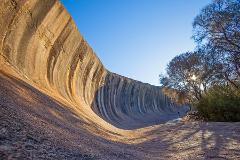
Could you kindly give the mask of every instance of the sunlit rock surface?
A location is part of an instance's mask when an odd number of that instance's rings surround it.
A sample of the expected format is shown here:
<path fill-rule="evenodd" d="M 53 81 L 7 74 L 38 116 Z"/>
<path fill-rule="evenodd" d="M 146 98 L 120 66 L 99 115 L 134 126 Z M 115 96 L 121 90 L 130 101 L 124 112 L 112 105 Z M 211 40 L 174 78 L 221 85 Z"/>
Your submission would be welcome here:
<path fill-rule="evenodd" d="M 181 122 L 171 121 L 165 124 L 167 121 L 176 119 L 187 111 L 189 107 L 180 107 L 175 105 L 161 92 L 160 88 L 121 76 L 106 70 L 92 49 L 82 37 L 70 16 L 58 0 L 0 0 L 0 134 L 0 159 L 102 159 L 106 160 L 121 159 L 184 159 L 192 158 L 196 159 L 208 158 L 208 156 L 223 157 L 227 155 L 234 158 L 238 158 L 239 148 L 239 137 L 233 136 L 233 132 L 239 129 L 239 125 L 214 124 L 210 125 L 197 123 L 186 125 Z M 210 139 L 212 141 L 207 144 L 206 139 Z M 205 153 L 212 149 L 214 153 Z M 233 150 L 226 150 L 230 145 Z M 187 138 L 193 135 L 193 139 Z"/>

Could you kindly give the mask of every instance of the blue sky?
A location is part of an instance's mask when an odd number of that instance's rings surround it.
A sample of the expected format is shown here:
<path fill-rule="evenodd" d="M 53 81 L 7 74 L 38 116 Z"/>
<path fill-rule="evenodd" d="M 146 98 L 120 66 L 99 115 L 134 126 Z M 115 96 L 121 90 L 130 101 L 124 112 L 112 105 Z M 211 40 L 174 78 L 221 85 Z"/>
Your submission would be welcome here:
<path fill-rule="evenodd" d="M 191 38 L 192 34 L 192 23 L 194 18 L 204 6 L 211 2 L 211 0 L 61 0 L 61 1 L 73 18 L 80 32 L 91 46 L 107 69 L 113 72 L 147 83 L 155 85 L 159 85 L 159 74 L 164 73 L 167 63 L 175 56 L 184 52 L 193 50 L 195 46 L 194 42 Z"/>

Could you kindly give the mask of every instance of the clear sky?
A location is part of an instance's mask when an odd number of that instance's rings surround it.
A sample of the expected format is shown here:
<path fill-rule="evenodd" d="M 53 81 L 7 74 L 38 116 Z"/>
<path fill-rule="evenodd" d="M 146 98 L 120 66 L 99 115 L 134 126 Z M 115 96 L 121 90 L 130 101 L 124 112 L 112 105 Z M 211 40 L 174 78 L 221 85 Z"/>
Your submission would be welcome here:
<path fill-rule="evenodd" d="M 211 0 L 61 0 L 64 5 L 73 18 L 80 32 L 91 46 L 107 69 L 113 72 L 147 83 L 155 85 L 159 85 L 159 74 L 164 72 L 165 69 L 168 62 L 176 55 L 184 52 L 193 50 L 195 46 L 194 42 L 191 38 L 192 34 L 192 23 L 194 18 L 204 6 L 211 2 Z"/>

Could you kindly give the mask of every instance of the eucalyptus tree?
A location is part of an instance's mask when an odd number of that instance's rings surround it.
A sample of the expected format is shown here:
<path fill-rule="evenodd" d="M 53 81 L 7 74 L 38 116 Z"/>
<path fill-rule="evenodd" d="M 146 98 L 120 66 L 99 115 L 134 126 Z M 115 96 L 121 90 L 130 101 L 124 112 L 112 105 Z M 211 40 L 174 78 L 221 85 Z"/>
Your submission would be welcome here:
<path fill-rule="evenodd" d="M 199 46 L 208 46 L 212 50 L 216 57 L 218 57 L 218 62 L 222 62 L 222 69 L 219 68 L 219 71 L 224 75 L 223 78 L 238 88 L 239 87 L 240 67 L 240 0 L 215 0 L 204 8 L 203 8 L 199 14 L 195 18 L 193 23 L 194 33 L 193 37 Z"/>

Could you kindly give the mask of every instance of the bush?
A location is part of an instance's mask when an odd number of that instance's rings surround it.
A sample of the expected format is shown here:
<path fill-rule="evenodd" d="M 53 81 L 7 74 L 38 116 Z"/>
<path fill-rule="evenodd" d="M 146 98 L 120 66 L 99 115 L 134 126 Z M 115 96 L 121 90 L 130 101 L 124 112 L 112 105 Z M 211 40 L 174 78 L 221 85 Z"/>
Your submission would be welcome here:
<path fill-rule="evenodd" d="M 208 92 L 202 97 L 196 105 L 199 114 L 207 120 L 212 121 L 229 121 L 233 122 L 236 121 L 240 121 L 240 91 L 232 88 L 229 86 L 215 86 L 211 88 L 210 88 Z"/>

